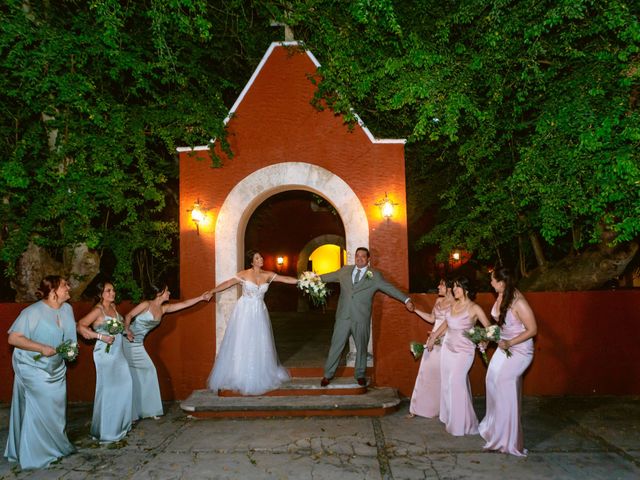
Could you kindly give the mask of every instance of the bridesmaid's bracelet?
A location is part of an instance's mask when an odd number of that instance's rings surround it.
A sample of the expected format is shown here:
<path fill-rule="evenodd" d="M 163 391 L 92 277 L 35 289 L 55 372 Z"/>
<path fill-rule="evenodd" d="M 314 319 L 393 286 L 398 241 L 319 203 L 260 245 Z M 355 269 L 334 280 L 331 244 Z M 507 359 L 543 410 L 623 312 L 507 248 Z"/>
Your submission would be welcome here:
<path fill-rule="evenodd" d="M 97 339 L 101 341 L 102 341 L 102 335 L 100 334 L 98 334 Z"/>

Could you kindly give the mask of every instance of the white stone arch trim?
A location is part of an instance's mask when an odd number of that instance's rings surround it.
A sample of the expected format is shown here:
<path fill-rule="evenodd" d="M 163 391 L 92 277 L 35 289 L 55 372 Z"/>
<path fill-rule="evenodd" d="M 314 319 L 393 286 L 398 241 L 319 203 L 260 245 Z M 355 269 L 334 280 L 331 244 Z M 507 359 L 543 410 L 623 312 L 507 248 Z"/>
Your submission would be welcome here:
<path fill-rule="evenodd" d="M 286 162 L 268 166 L 255 171 L 237 183 L 224 200 L 217 218 L 215 230 L 215 281 L 216 285 L 232 277 L 240 270 L 244 268 L 244 236 L 248 220 L 258 206 L 269 197 L 277 193 L 294 189 L 310 191 L 321 196 L 331 203 L 341 217 L 345 230 L 347 261 L 353 262 L 355 251 L 359 246 L 369 246 L 369 225 L 365 210 L 360 200 L 348 184 L 341 178 L 330 171 L 319 166 L 301 162 Z M 226 329 L 226 325 L 238 296 L 238 289 L 229 289 L 217 295 L 216 308 L 216 356 Z"/>

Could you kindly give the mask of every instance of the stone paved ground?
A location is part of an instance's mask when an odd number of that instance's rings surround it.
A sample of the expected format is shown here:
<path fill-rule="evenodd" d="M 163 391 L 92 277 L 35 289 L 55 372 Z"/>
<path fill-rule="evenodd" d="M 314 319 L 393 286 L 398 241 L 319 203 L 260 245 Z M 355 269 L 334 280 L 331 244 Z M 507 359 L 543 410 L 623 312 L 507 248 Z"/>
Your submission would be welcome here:
<path fill-rule="evenodd" d="M 177 404 L 167 404 L 167 415 L 158 421 L 147 419 L 137 424 L 125 441 L 109 447 L 98 445 L 89 438 L 91 405 L 71 405 L 69 411 L 69 434 L 79 451 L 45 470 L 24 472 L 4 459 L 0 460 L 0 479 L 340 479 L 509 479 L 640 479 L 640 397 L 526 397 L 523 402 L 523 423 L 529 456 L 523 459 L 501 454 L 483 452 L 480 436 L 454 437 L 447 434 L 439 421 L 419 418 L 406 419 L 407 403 L 397 412 L 381 418 L 347 417 L 198 420 L 187 418 Z M 0 407 L 0 446 L 6 443 L 9 406 L 3 403 Z M 483 416 L 484 398 L 475 398 L 475 404 L 479 417 Z"/>

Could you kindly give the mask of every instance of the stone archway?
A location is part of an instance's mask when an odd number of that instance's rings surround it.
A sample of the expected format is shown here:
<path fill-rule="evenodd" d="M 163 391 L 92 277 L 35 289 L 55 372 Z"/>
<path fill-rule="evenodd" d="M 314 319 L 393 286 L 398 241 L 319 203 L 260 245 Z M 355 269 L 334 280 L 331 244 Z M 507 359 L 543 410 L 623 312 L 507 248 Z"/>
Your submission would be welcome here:
<path fill-rule="evenodd" d="M 331 203 L 341 217 L 345 230 L 347 261 L 353 261 L 356 247 L 369 245 L 369 224 L 364 207 L 355 193 L 344 180 L 331 172 L 319 166 L 300 162 L 287 162 L 272 165 L 256 170 L 236 184 L 225 199 L 217 218 L 215 229 L 215 266 L 216 284 L 232 277 L 243 267 L 244 251 L 244 233 L 250 217 L 257 207 L 265 200 L 274 194 L 293 189 L 311 191 L 321 196 Z M 226 329 L 226 324 L 238 296 L 237 289 L 222 292 L 216 303 L 216 356 Z"/>
<path fill-rule="evenodd" d="M 339 235 L 329 234 L 325 235 L 321 235 L 310 240 L 302 249 L 299 254 L 297 265 L 297 272 L 300 273 L 306 269 L 307 267 L 310 255 L 319 247 L 328 244 L 334 244 L 346 250 L 346 245 L 345 238 Z"/>

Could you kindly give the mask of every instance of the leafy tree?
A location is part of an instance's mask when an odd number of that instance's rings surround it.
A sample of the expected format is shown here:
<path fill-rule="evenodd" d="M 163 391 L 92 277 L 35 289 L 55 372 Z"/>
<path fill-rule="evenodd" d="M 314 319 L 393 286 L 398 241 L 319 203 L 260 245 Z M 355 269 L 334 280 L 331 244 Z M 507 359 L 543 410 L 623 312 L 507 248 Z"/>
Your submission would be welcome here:
<path fill-rule="evenodd" d="M 636 253 L 640 221 L 640 125 L 638 107 L 640 80 L 640 4 L 621 0 L 522 1 L 420 1 L 360 0 L 346 4 L 315 1 L 295 5 L 288 18 L 323 61 L 321 93 L 331 106 L 347 113 L 353 105 L 378 135 L 408 137 L 408 170 L 414 214 L 438 206 L 440 214 L 436 226 L 421 239 L 420 245 L 437 244 L 443 256 L 455 248 L 466 248 L 479 259 L 519 261 L 522 272 L 587 251 L 591 245 L 599 245 L 604 255 L 623 248 L 623 267 Z M 314 18 L 313 12 L 325 12 Z"/>
<path fill-rule="evenodd" d="M 271 32 L 266 24 L 254 25 L 255 12 L 242 1 L 227 1 L 213 5 L 203 0 L 124 2 L 113 0 L 94 0 L 90 2 L 6 0 L 0 10 L 0 104 L 0 146 L 3 160 L 0 166 L 0 213 L 4 224 L 0 237 L 0 258 L 8 276 L 16 275 L 16 264 L 31 243 L 53 254 L 78 243 L 101 253 L 103 273 L 113 274 L 120 291 L 138 297 L 143 287 L 175 264 L 177 186 L 176 146 L 201 144 L 214 137 L 224 139 L 223 120 L 229 111 L 224 100 L 234 98 L 263 52 Z"/>

